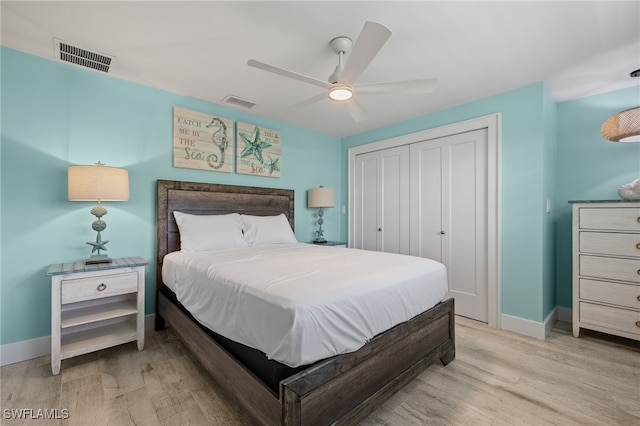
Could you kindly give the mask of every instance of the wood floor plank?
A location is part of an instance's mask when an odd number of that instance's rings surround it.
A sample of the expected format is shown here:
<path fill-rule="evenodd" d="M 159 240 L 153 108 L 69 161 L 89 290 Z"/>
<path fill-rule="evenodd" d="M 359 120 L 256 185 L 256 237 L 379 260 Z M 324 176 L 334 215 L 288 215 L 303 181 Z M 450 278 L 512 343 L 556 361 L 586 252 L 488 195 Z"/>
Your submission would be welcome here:
<path fill-rule="evenodd" d="M 13 405 L 16 408 L 35 409 L 39 408 L 48 409 L 59 405 L 61 388 L 61 375 L 53 376 L 51 373 L 51 369 L 48 356 L 27 361 L 26 369 L 25 369 L 21 386 Z"/>
<path fill-rule="evenodd" d="M 13 408 L 20 390 L 23 383 L 27 367 L 30 361 L 23 361 L 25 362 L 16 363 L 4 366 L 0 369 L 0 405 L 4 408 L 8 409 Z"/>
<path fill-rule="evenodd" d="M 240 408 L 222 393 L 214 383 L 211 388 L 195 391 L 192 394 L 206 418 L 209 425 L 232 426 L 245 426 L 253 424 L 252 420 L 249 416 L 242 412 Z"/>
<path fill-rule="evenodd" d="M 104 396 L 100 372 L 91 375 L 80 377 L 66 382 L 62 386 L 60 405 L 69 410 L 69 418 L 67 424 L 74 426 L 83 426 L 87 424 L 98 424 L 103 420 L 104 400 Z"/>
<path fill-rule="evenodd" d="M 126 405 L 132 421 L 137 426 L 156 426 L 160 424 L 160 420 L 157 416 L 156 408 L 153 402 L 149 396 L 145 388 L 140 388 L 124 395 L 123 397 L 126 402 Z"/>

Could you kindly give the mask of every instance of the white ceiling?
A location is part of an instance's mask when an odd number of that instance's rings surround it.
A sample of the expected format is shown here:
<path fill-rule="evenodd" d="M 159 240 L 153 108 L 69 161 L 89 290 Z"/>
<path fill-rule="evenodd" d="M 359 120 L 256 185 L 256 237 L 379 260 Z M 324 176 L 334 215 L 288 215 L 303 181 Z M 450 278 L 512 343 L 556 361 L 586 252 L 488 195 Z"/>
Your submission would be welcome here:
<path fill-rule="evenodd" d="M 628 73 L 640 67 L 640 2 L 588 1 L 551 2 L 415 1 L 411 2 L 347 1 L 336 2 L 220 1 L 61 2 L 1 1 L 1 45 L 53 60 L 53 38 L 116 57 L 110 72 L 111 76 L 220 104 L 228 94 L 257 103 L 249 112 L 336 136 L 351 135 L 544 80 L 557 102 L 639 85 Z M 323 80 L 327 79 L 337 64 L 337 57 L 328 44 L 331 39 L 344 35 L 356 40 L 366 20 L 385 24 L 394 33 L 358 80 L 358 84 L 438 77 L 438 86 L 432 94 L 364 94 L 357 99 L 369 115 L 367 119 L 356 124 L 344 108 L 328 99 L 290 111 L 289 107 L 321 93 L 324 89 L 250 67 L 245 63 L 251 58 Z"/>

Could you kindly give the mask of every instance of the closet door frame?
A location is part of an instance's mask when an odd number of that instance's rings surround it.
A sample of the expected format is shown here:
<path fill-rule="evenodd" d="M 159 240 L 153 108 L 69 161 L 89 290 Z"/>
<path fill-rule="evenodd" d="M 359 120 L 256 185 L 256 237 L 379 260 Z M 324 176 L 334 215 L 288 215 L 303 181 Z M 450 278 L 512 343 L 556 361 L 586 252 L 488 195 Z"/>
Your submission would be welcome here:
<path fill-rule="evenodd" d="M 416 132 L 351 148 L 348 151 L 348 241 L 349 247 L 353 247 L 355 223 L 354 206 L 355 160 L 357 155 L 423 141 L 481 129 L 487 129 L 488 142 L 487 155 L 488 209 L 487 213 L 488 251 L 487 255 L 488 285 L 488 324 L 493 327 L 501 328 L 500 318 L 501 296 L 501 202 L 501 114 L 496 113 L 439 127 Z"/>

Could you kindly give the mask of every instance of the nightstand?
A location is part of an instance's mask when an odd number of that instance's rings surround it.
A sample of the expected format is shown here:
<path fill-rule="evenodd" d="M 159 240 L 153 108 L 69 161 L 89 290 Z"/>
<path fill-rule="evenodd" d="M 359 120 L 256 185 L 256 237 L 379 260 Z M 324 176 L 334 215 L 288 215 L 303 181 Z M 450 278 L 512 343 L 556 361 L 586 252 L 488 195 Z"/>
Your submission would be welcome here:
<path fill-rule="evenodd" d="M 144 320 L 145 266 L 149 263 L 141 257 L 126 258 L 114 259 L 112 263 L 85 265 L 83 261 L 50 265 L 46 274 L 51 276 L 52 291 L 51 348 L 51 366 L 54 376 L 60 372 L 61 360 L 136 340 L 138 351 L 144 348 Z"/>
<path fill-rule="evenodd" d="M 347 247 L 347 243 L 345 242 L 327 241 L 324 243 L 318 243 L 314 241 L 311 243 L 318 245 L 324 246 L 341 247 L 345 248 Z"/>

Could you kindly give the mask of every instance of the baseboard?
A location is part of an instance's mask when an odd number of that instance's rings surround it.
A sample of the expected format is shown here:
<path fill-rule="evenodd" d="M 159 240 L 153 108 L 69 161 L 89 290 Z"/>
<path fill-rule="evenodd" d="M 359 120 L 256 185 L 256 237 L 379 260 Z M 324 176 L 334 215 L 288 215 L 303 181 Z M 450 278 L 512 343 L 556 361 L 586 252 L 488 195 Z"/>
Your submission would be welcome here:
<path fill-rule="evenodd" d="M 558 321 L 566 322 L 568 323 L 572 323 L 572 308 L 562 307 L 559 306 L 556 308 L 558 312 Z"/>
<path fill-rule="evenodd" d="M 543 322 L 538 322 L 526 319 L 505 314 L 501 314 L 501 327 L 502 329 L 514 332 L 542 340 L 544 341 L 558 319 L 558 308 L 554 308 L 552 311 Z"/>
<path fill-rule="evenodd" d="M 148 314 L 150 315 L 145 315 L 145 331 L 151 331 L 155 329 L 155 314 Z"/>
<path fill-rule="evenodd" d="M 11 364 L 51 354 L 51 336 L 44 336 L 38 338 L 12 343 L 0 346 L 0 366 Z"/>
<path fill-rule="evenodd" d="M 549 335 L 553 327 L 558 320 L 558 310 L 556 306 L 547 317 L 544 322 L 544 338 Z"/>
<path fill-rule="evenodd" d="M 7 344 L 0 346 L 0 366 L 7 365 L 43 356 L 50 355 L 51 351 L 51 336 L 44 336 L 38 338 Z M 145 331 L 153 330 L 155 326 L 155 314 L 145 315 Z"/>

